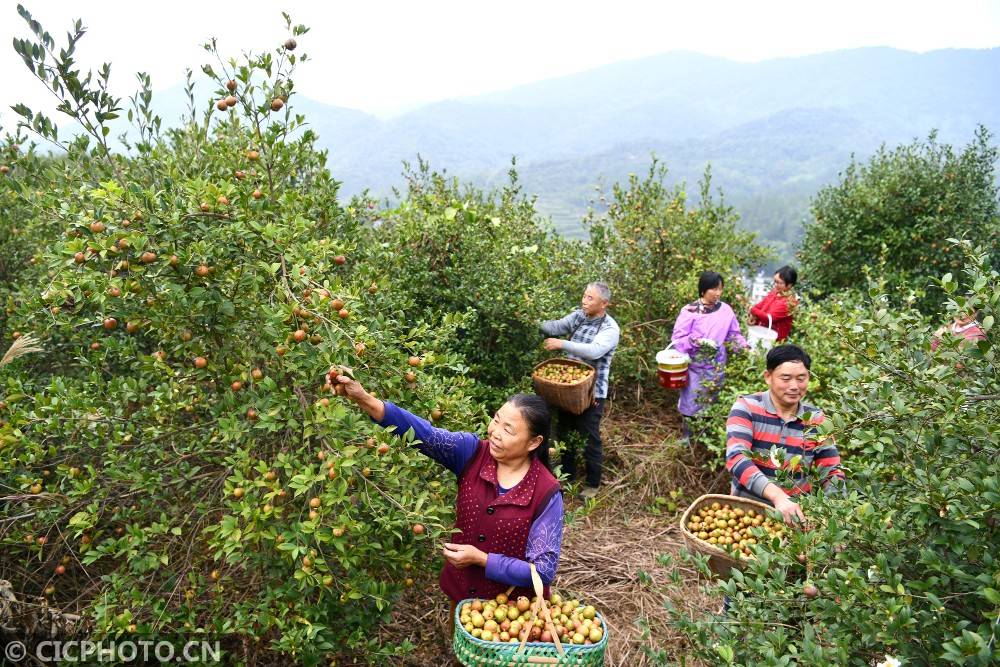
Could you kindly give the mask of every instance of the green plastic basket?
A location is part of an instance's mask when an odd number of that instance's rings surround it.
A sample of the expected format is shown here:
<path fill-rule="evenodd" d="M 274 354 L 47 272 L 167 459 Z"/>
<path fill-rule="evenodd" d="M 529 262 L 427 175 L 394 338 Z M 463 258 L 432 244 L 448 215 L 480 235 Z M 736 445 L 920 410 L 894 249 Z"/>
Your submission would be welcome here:
<path fill-rule="evenodd" d="M 603 667 L 608 638 L 608 629 L 603 616 L 598 613 L 597 617 L 601 619 L 604 632 L 602 639 L 594 644 L 586 645 L 562 643 L 564 654 L 560 654 L 554 643 L 526 642 L 522 652 L 520 643 L 483 641 L 472 636 L 459 621 L 462 604 L 473 601 L 468 598 L 457 605 L 454 619 L 455 625 L 453 648 L 456 658 L 467 667 L 504 667 L 520 665 L 540 665 L 599 667 Z"/>
<path fill-rule="evenodd" d="M 608 628 L 604 618 L 600 613 L 595 613 L 605 631 L 601 640 L 594 644 L 578 644 L 562 643 L 562 654 L 554 643 L 542 642 L 503 642 L 485 641 L 472 636 L 460 622 L 461 610 L 464 604 L 473 602 L 471 598 L 462 601 L 456 605 L 453 621 L 455 625 L 453 643 L 454 655 L 465 667 L 511 667 L 519 665 L 546 665 L 592 667 L 602 667 L 608 640 Z M 530 571 L 538 600 L 543 600 L 541 579 L 532 563 Z"/>

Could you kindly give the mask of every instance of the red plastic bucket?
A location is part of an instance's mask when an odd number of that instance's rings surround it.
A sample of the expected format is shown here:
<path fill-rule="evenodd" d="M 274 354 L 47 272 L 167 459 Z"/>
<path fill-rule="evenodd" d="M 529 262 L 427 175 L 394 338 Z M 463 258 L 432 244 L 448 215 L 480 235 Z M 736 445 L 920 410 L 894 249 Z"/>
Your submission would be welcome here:
<path fill-rule="evenodd" d="M 688 385 L 688 372 L 686 368 L 684 370 L 678 371 L 669 371 L 657 370 L 658 381 L 661 386 L 667 389 L 680 389 Z"/>

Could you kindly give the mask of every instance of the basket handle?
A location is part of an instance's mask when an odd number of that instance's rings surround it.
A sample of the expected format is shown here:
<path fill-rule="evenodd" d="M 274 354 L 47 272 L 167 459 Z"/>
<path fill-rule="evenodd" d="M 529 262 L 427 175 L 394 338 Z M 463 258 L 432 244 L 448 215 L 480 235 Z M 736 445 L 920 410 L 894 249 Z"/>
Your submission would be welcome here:
<path fill-rule="evenodd" d="M 773 328 L 772 323 L 772 316 L 769 312 L 768 315 L 768 329 L 772 329 Z"/>
<path fill-rule="evenodd" d="M 533 587 L 536 594 L 536 615 L 540 611 L 545 620 L 545 627 L 551 634 L 559 655 L 565 657 L 565 651 L 555 629 L 548 606 L 544 599 L 544 585 L 533 562 L 529 563 Z M 560 658 L 549 658 L 534 660 L 529 657 L 528 662 L 551 664 L 558 664 Z M 525 633 L 521 639 L 520 645 L 515 655 L 523 653 L 529 633 Z M 512 661 L 509 665 L 513 666 L 521 663 Z"/>

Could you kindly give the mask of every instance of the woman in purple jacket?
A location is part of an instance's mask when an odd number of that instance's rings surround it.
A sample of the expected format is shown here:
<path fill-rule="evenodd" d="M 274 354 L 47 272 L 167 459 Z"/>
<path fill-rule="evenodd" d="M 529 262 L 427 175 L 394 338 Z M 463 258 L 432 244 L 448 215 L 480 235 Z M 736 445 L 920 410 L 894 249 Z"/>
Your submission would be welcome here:
<path fill-rule="evenodd" d="M 443 553 L 446 562 L 440 577 L 440 586 L 454 604 L 465 598 L 491 598 L 515 585 L 518 595 L 534 596 L 529 565 L 533 563 L 547 589 L 555 576 L 561 548 L 563 520 L 563 501 L 559 485 L 549 468 L 548 438 L 551 420 L 546 402 L 536 395 L 520 394 L 511 397 L 491 418 L 485 440 L 472 433 L 446 431 L 387 401 L 374 398 L 356 380 L 331 372 L 330 382 L 342 384 L 345 394 L 383 428 L 394 427 L 397 436 L 413 430 L 417 449 L 457 475 L 459 483 L 456 513 L 457 532 L 449 543 L 444 544 Z"/>
<path fill-rule="evenodd" d="M 734 344 L 740 348 L 747 348 L 747 343 L 740 331 L 739 323 L 733 309 L 721 300 L 724 283 L 722 276 L 717 272 L 707 271 L 699 275 L 699 299 L 683 307 L 675 322 L 672 335 L 674 348 L 689 355 L 691 359 L 688 372 L 688 383 L 680 392 L 678 409 L 684 419 L 684 437 L 690 438 L 690 419 L 694 417 L 708 404 L 714 401 L 724 378 L 724 368 L 728 358 L 726 344 Z"/>

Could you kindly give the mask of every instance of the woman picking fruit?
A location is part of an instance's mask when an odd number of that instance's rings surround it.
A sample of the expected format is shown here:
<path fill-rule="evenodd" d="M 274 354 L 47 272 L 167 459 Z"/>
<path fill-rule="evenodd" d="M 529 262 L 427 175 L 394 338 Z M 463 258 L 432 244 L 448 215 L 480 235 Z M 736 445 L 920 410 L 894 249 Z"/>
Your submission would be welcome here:
<path fill-rule="evenodd" d="M 690 421 L 710 402 L 714 401 L 723 381 L 723 370 L 728 359 L 726 344 L 731 342 L 742 348 L 747 348 L 747 343 L 740 331 L 739 323 L 732 308 L 721 300 L 724 282 L 720 274 L 709 270 L 700 274 L 698 285 L 699 298 L 682 308 L 675 322 L 672 334 L 674 348 L 689 355 L 692 359 L 688 369 L 688 383 L 680 392 L 678 409 L 682 416 L 685 437 L 690 438 Z"/>
<path fill-rule="evenodd" d="M 797 280 L 797 271 L 792 267 L 787 265 L 778 269 L 773 277 L 774 287 L 762 300 L 750 309 L 750 325 L 770 325 L 777 333 L 777 342 L 787 339 L 793 327 L 793 314 L 798 301 L 793 290 Z"/>
<path fill-rule="evenodd" d="M 379 400 L 367 392 L 355 379 L 330 371 L 330 383 L 341 386 L 341 391 L 383 428 L 394 427 L 397 435 L 413 429 L 418 450 L 455 473 L 459 482 L 456 510 L 458 533 L 442 550 L 446 562 L 440 576 L 441 588 L 454 604 L 465 598 L 491 598 L 515 585 L 516 595 L 532 596 L 530 564 L 534 564 L 546 588 L 555 576 L 562 541 L 563 503 L 560 487 L 549 469 L 548 438 L 551 418 L 545 401 L 534 394 L 514 394 L 494 415 L 487 428 L 487 438 L 481 439 L 473 433 L 448 431 L 437 427 L 388 401 Z"/>

